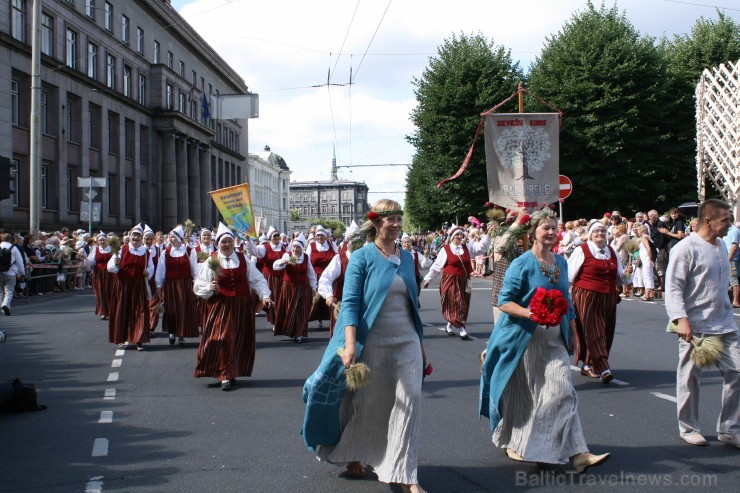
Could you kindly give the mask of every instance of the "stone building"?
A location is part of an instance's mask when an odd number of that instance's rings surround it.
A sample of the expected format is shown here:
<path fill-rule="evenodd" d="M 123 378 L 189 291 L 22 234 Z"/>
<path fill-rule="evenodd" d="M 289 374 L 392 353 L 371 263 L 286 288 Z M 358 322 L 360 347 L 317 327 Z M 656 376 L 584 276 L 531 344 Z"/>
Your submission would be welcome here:
<path fill-rule="evenodd" d="M 331 179 L 323 181 L 290 181 L 290 208 L 299 219 L 292 223 L 292 231 L 307 231 L 312 225 L 321 224 L 323 220 L 339 220 L 347 226 L 354 220 L 359 226 L 370 208 L 368 201 L 368 186 L 363 182 L 338 179 L 337 174 L 336 159 L 332 159 Z"/>
<path fill-rule="evenodd" d="M 265 146 L 263 152 L 259 154 L 249 154 L 249 177 L 253 216 L 258 230 L 265 233 L 271 225 L 282 232 L 288 232 L 289 216 L 289 183 L 291 171 L 283 158 L 279 155 L 271 151 L 269 146 Z"/>
<path fill-rule="evenodd" d="M 250 93 L 244 81 L 187 23 L 166 0 L 49 0 L 43 2 L 41 24 L 41 116 L 42 146 L 40 216 L 42 229 L 80 225 L 80 205 L 83 190 L 77 188 L 77 177 L 107 177 L 108 188 L 98 190 L 101 203 L 101 221 L 94 228 L 121 230 L 141 221 L 166 230 L 189 217 L 199 225 L 214 225 L 219 216 L 207 192 L 244 181 L 247 177 L 247 120 L 214 120 L 209 96 Z M 0 223 L 9 228 L 27 228 L 29 212 L 29 151 L 32 0 L 10 0 L 0 3 L 0 83 L 10 97 L 0 98 L 0 155 L 11 158 L 11 198 L 0 202 Z"/>

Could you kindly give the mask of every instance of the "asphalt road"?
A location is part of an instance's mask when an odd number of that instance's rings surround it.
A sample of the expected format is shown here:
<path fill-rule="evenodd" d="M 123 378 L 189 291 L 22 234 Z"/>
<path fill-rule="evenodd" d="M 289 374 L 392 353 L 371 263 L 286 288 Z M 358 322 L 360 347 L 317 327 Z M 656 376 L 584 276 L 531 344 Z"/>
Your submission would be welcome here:
<path fill-rule="evenodd" d="M 118 349 L 107 342 L 107 324 L 93 315 L 94 301 L 90 290 L 15 301 L 12 317 L 0 317 L 0 327 L 9 337 L 0 347 L 0 382 L 15 377 L 36 384 L 45 412 L 0 415 L 0 492 L 286 492 L 401 492 L 398 487 L 378 483 L 372 474 L 365 480 L 348 479 L 341 468 L 319 462 L 305 448 L 299 434 L 304 408 L 301 398 L 302 383 L 319 362 L 328 338 L 327 331 L 312 331 L 308 342 L 301 345 L 273 336 L 259 317 L 257 358 L 252 378 L 242 379 L 232 393 L 209 386 L 211 379 L 193 379 L 197 341 L 193 340 L 184 348 L 170 345 L 161 334 L 142 352 Z M 589 446 L 594 453 L 612 452 L 609 462 L 579 477 L 567 465 L 549 469 L 510 461 L 492 445 L 487 420 L 477 418 L 479 370 L 477 358 L 491 331 L 490 282 L 476 279 L 468 328 L 472 338 L 467 342 L 444 334 L 437 288 L 424 290 L 421 298 L 426 350 L 435 372 L 424 382 L 419 479 L 428 492 L 573 491 L 596 488 L 600 491 L 699 491 L 734 492 L 740 491 L 740 450 L 716 441 L 715 425 L 720 406 L 721 378 L 717 370 L 706 371 L 702 382 L 700 411 L 703 431 L 710 440 L 710 447 L 691 447 L 678 438 L 674 401 L 677 346 L 676 337 L 665 333 L 666 317 L 662 302 L 624 301 L 619 307 L 617 333 L 610 361 L 617 381 L 608 386 L 572 373 L 578 394 L 580 415 Z"/>

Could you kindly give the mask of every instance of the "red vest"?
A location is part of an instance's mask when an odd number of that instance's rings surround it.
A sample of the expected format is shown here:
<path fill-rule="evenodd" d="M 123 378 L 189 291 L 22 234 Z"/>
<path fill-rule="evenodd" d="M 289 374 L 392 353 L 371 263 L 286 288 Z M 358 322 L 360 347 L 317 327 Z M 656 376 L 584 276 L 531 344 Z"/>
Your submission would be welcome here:
<path fill-rule="evenodd" d="M 342 249 L 339 254 L 340 256 L 341 273 L 338 277 L 334 282 L 332 286 L 333 292 L 334 297 L 341 300 L 343 293 L 343 288 L 345 275 L 349 259 L 346 254 L 346 249 Z"/>
<path fill-rule="evenodd" d="M 329 244 L 329 248 L 327 251 L 321 252 L 317 250 L 312 250 L 310 260 L 316 274 L 316 278 L 320 277 L 324 270 L 328 265 L 336 254 L 330 243 Z M 317 243 L 314 243 L 314 247 Z"/>
<path fill-rule="evenodd" d="M 120 267 L 117 275 L 119 279 L 139 279 L 148 277 L 147 268 L 148 260 L 150 255 L 148 249 L 145 255 L 140 256 L 129 253 L 129 245 L 123 245 L 121 252 Z"/>
<path fill-rule="evenodd" d="M 204 250 L 202 245 L 200 244 L 194 248 L 197 254 L 198 253 L 204 252 L 210 255 L 216 250 L 214 249 L 212 244 L 207 250 Z M 197 258 L 197 263 L 201 263 L 205 261 L 205 259 L 201 260 Z"/>
<path fill-rule="evenodd" d="M 96 247 L 95 262 L 95 270 L 102 271 L 107 271 L 107 264 L 112 256 L 112 252 L 105 253 L 100 251 L 100 249 Z"/>
<path fill-rule="evenodd" d="M 222 268 L 218 277 L 217 281 L 219 285 L 219 294 L 227 297 L 244 296 L 249 295 L 251 291 L 247 276 L 248 269 L 247 265 L 247 261 L 243 254 L 235 252 L 231 255 L 236 255 L 239 260 L 239 266 L 235 268 L 231 269 Z M 212 257 L 218 258 L 218 252 L 213 252 Z"/>
<path fill-rule="evenodd" d="M 613 249 L 607 245 L 611 254 L 611 258 L 607 260 L 594 258 L 586 242 L 580 245 L 584 255 L 584 262 L 574 282 L 574 286 L 584 289 L 598 292 L 606 294 L 611 293 L 616 293 L 617 257 Z"/>
<path fill-rule="evenodd" d="M 279 251 L 273 251 L 271 244 L 266 244 L 265 247 L 266 253 L 263 259 L 263 269 L 262 271 L 265 276 L 272 276 L 281 275 L 281 272 L 273 269 L 274 262 L 282 258 L 283 255 L 286 251 L 285 247 L 282 244 Z"/>
<path fill-rule="evenodd" d="M 307 272 L 308 268 L 308 256 L 304 254 L 303 262 L 294 264 L 287 263 L 285 270 L 284 268 L 283 280 L 284 282 L 301 283 L 309 283 Z"/>
<path fill-rule="evenodd" d="M 165 275 L 166 279 L 173 279 L 192 278 L 189 259 L 191 251 L 190 247 L 186 247 L 186 255 L 179 257 L 171 257 L 171 247 L 168 247 L 165 252 L 165 264 L 166 270 Z"/>
<path fill-rule="evenodd" d="M 463 253 L 460 257 L 452 252 L 449 244 L 444 246 L 447 255 L 447 259 L 444 267 L 443 268 L 443 272 L 449 275 L 462 276 L 468 277 L 470 275 L 472 268 L 470 262 L 470 255 L 465 244 L 461 244 L 463 251 Z"/>

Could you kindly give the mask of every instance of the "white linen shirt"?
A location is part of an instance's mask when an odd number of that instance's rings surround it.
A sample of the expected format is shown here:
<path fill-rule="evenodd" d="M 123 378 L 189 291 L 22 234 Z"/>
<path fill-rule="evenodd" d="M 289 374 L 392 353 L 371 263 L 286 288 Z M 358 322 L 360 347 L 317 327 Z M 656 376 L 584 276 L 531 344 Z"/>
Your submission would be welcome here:
<path fill-rule="evenodd" d="M 210 284 L 213 280 L 213 272 L 207 265 L 208 261 L 204 261 L 194 283 L 193 291 L 196 296 L 205 299 L 211 298 L 216 293 L 210 288 Z M 247 261 L 247 278 L 250 288 L 254 290 L 260 295 L 263 300 L 270 300 L 271 292 L 265 278 L 257 269 L 253 263 Z M 218 256 L 222 268 L 234 269 L 240 266 L 239 256 L 234 252 L 228 258 L 219 251 Z"/>
<path fill-rule="evenodd" d="M 573 251 L 567 261 L 568 265 L 568 272 L 569 282 L 573 283 L 585 260 L 585 255 L 581 247 L 577 247 Z M 611 258 L 611 252 L 607 245 L 604 246 L 602 254 L 601 251 L 594 242 L 588 240 L 587 245 L 592 255 L 597 259 L 607 260 Z M 616 280 L 619 285 L 621 282 L 621 277 L 623 273 L 623 269 L 619 258 L 616 258 L 617 268 Z"/>
<path fill-rule="evenodd" d="M 166 259 L 167 251 L 165 248 L 161 253 L 156 269 L 155 278 L 156 288 L 161 289 L 166 278 Z M 193 255 L 194 251 L 191 251 L 191 254 L 188 258 L 191 274 L 191 278 L 195 279 L 199 273 L 200 267 L 197 261 L 197 256 Z M 178 258 L 187 255 L 187 250 L 185 245 L 181 245 L 177 247 L 171 246 L 170 255 L 174 258 Z"/>
<path fill-rule="evenodd" d="M 432 282 L 442 272 L 447 260 L 446 250 L 443 246 L 440 250 L 428 273 L 424 278 L 424 282 Z M 467 248 L 472 261 L 474 257 L 480 254 L 486 255 L 491 240 L 489 235 L 485 235 L 480 242 L 476 242 L 470 241 L 466 243 Z M 462 243 L 457 246 L 452 243 L 448 243 L 453 254 L 462 255 L 463 253 Z M 472 274 L 473 267 L 468 265 L 463 268 L 467 269 L 470 268 L 468 275 Z"/>
<path fill-rule="evenodd" d="M 276 260 L 273 264 L 273 270 L 284 270 L 289 263 L 289 261 L 291 254 L 286 252 L 281 259 Z M 307 274 L 309 283 L 312 289 L 315 290 L 317 289 L 317 280 L 315 272 L 309 260 L 307 263 Z M 301 263 L 304 261 L 305 253 L 302 253 L 297 259 L 297 263 Z"/>
<path fill-rule="evenodd" d="M 317 289 L 317 293 L 325 299 L 333 295 L 333 283 L 341 276 L 341 259 L 343 254 L 340 253 L 334 256 L 321 275 L 318 280 Z M 345 253 L 348 259 L 352 256 L 350 251 L 346 251 Z"/>
<path fill-rule="evenodd" d="M 85 260 L 86 267 L 93 267 L 96 262 L 96 254 L 99 249 L 103 253 L 110 253 L 111 251 L 110 245 L 105 247 L 101 249 L 99 245 L 95 245 L 91 250 Z"/>
<path fill-rule="evenodd" d="M 115 263 L 115 261 L 118 257 L 114 254 L 110 259 L 107 264 L 107 268 L 108 272 L 116 274 L 120 271 L 119 267 Z M 146 254 L 148 250 L 146 246 L 142 245 L 138 248 L 134 248 L 130 243 L 128 247 L 130 253 L 137 256 L 142 256 Z M 154 274 L 155 268 L 150 254 L 148 261 L 146 270 L 147 272 L 147 279 L 151 279 Z"/>

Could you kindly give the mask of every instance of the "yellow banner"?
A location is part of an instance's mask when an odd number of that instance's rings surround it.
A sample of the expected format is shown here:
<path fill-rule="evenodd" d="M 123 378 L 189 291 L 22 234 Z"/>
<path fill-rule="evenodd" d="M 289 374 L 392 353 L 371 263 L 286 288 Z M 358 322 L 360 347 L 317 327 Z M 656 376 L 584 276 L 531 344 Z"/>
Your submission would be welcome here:
<path fill-rule="evenodd" d="M 249 185 L 248 183 L 241 184 L 209 192 L 213 201 L 223 217 L 226 225 L 237 232 L 243 237 L 250 236 L 256 238 L 257 234 L 252 209 Z"/>

